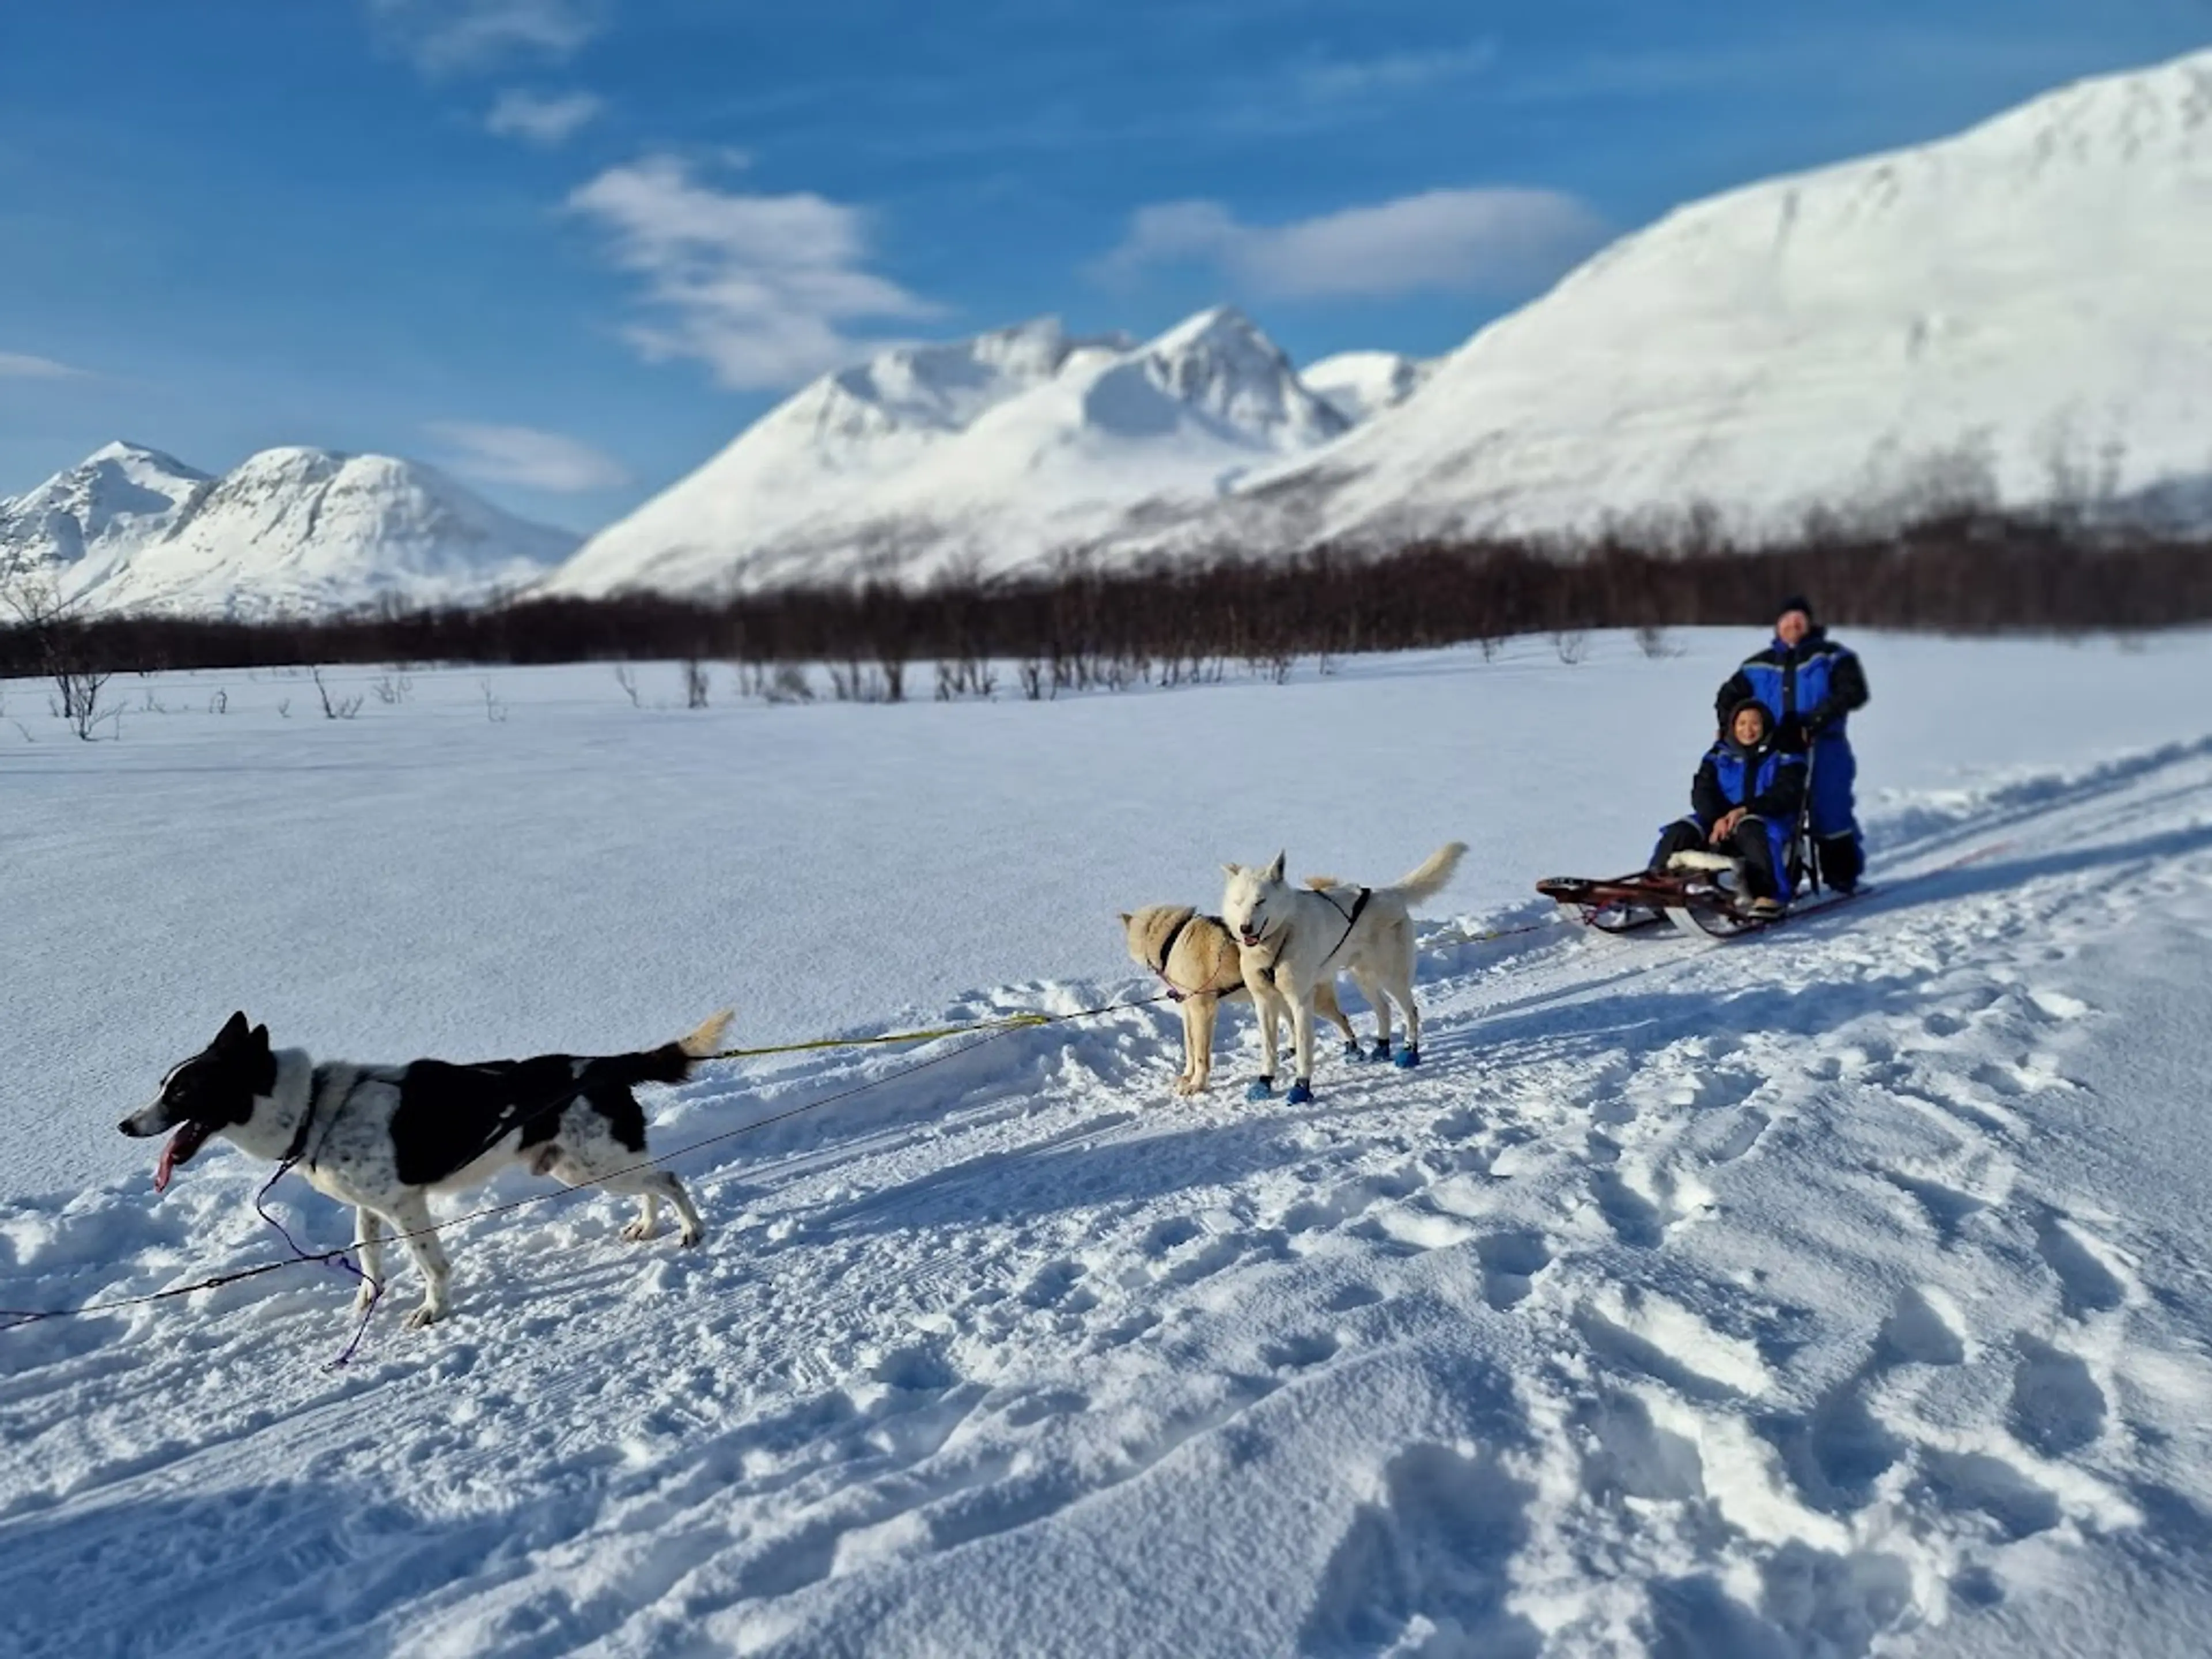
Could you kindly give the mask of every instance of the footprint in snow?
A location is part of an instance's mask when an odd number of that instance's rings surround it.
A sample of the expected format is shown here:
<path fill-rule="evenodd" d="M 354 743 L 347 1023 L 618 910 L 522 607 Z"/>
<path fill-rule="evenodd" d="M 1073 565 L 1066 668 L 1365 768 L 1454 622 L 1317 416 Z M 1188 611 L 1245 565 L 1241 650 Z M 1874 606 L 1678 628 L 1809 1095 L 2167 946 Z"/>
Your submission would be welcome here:
<path fill-rule="evenodd" d="M 2014 1465 L 1994 1455 L 1924 1450 L 1920 1460 L 1923 1486 L 1943 1508 L 1978 1511 L 1994 1522 L 2005 1541 L 2016 1541 L 2057 1526 L 2062 1513 L 2057 1498 Z"/>
<path fill-rule="evenodd" d="M 1967 1354 L 1956 1310 L 1940 1291 L 1911 1288 L 1901 1294 L 1892 1313 L 1885 1321 L 1876 1339 L 1875 1358 L 1884 1367 L 1909 1363 L 1946 1367 L 1963 1363 Z"/>
<path fill-rule="evenodd" d="M 1909 1175 L 1895 1170 L 1884 1172 L 1885 1179 L 1916 1200 L 1942 1244 L 1948 1246 L 1956 1242 L 1966 1222 L 1975 1214 L 1989 1207 L 1989 1200 L 1973 1194 L 1936 1180 Z"/>
<path fill-rule="evenodd" d="M 1273 1370 L 1305 1370 L 1324 1363 L 1336 1354 L 1341 1343 L 1334 1333 L 1317 1332 L 1294 1335 L 1272 1342 L 1262 1348 L 1261 1356 L 1263 1363 Z"/>
<path fill-rule="evenodd" d="M 2047 1457 L 2057 1457 L 2090 1445 L 2102 1432 L 2107 1409 L 2106 1398 L 2083 1360 L 2034 1337 L 2022 1337 L 2008 1413 L 2008 1423 L 2016 1439 Z"/>
<path fill-rule="evenodd" d="M 1570 1421 L 1580 1437 L 1581 1480 L 1585 1492 L 1605 1501 L 1622 1497 L 1662 1502 L 1695 1501 L 1706 1496 L 1703 1460 L 1695 1440 L 1658 1426 L 1646 1401 L 1625 1390 L 1607 1388 L 1578 1406 Z"/>
<path fill-rule="evenodd" d="M 1502 1311 L 1517 1305 L 1532 1292 L 1534 1278 L 1551 1264 L 1553 1253 L 1544 1236 L 1531 1230 L 1512 1229 L 1484 1236 L 1475 1243 L 1476 1254 L 1484 1268 L 1483 1295 L 1490 1308 Z"/>
<path fill-rule="evenodd" d="M 2081 1321 L 2094 1312 L 2107 1311 L 2121 1306 L 2125 1299 L 2125 1285 L 2088 1243 L 2082 1231 L 2052 1207 L 2039 1206 L 2034 1219 L 2038 1252 L 2060 1282 L 2063 1310 L 2069 1316 Z"/>

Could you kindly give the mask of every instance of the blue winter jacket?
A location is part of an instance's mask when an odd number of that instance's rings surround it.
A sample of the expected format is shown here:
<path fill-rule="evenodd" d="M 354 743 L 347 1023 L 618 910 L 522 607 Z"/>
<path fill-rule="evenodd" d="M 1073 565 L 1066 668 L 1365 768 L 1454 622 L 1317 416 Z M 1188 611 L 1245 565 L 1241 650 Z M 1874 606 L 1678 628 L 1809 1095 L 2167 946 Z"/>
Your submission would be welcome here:
<path fill-rule="evenodd" d="M 1727 812 L 1739 806 L 1782 829 L 1785 836 L 1793 832 L 1803 800 L 1806 768 L 1803 757 L 1767 743 L 1748 751 L 1723 738 L 1706 752 L 1692 786 L 1692 807 L 1700 826 L 1708 830 Z"/>
<path fill-rule="evenodd" d="M 1804 755 L 1779 748 L 1771 739 L 1747 751 L 1725 738 L 1714 744 L 1703 759 L 1692 786 L 1692 811 L 1698 826 L 1706 832 L 1729 811 L 1741 805 L 1763 823 L 1778 896 L 1786 902 L 1793 896 L 1788 853 L 1803 802 L 1807 771 Z"/>
<path fill-rule="evenodd" d="M 1716 715 L 1724 722 L 1732 708 L 1754 697 L 1768 708 L 1784 746 L 1802 750 L 1814 739 L 1845 738 L 1847 716 L 1869 699 L 1863 668 L 1855 653 L 1829 640 L 1824 629 L 1814 629 L 1793 649 L 1778 639 L 1747 659 L 1718 692 Z"/>

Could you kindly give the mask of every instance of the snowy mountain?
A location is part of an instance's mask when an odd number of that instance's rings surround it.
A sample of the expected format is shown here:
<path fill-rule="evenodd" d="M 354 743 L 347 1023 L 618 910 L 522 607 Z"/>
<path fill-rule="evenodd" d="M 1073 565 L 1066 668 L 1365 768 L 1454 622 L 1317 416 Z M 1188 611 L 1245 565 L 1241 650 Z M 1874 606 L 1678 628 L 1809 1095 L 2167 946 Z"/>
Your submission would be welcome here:
<path fill-rule="evenodd" d="M 1073 339 L 1049 319 L 948 345 L 902 349 L 816 381 L 759 422 L 707 465 L 596 538 L 548 585 L 551 591 L 595 594 L 634 587 L 697 591 L 885 574 L 912 580 L 947 570 L 1005 571 L 1091 542 L 1130 521 L 1185 515 L 1251 466 L 1306 451 L 1347 430 L 1349 420 L 1306 386 L 1281 350 L 1238 312 L 1207 310 L 1142 345 L 1121 338 Z"/>
<path fill-rule="evenodd" d="M 44 569 L 73 586 L 143 544 L 167 533 L 213 481 L 206 475 L 158 451 L 125 442 L 111 443 L 19 498 L 0 500 L 0 578 L 21 570 Z"/>
<path fill-rule="evenodd" d="M 2087 81 L 2046 95 L 1951 139 L 1737 190 L 1681 209 L 1600 253 L 1536 302 L 1485 329 L 1441 364 L 1419 397 L 1381 414 L 1327 453 L 1248 479 L 1232 507 L 1181 529 L 1184 542 L 1336 536 L 1383 544 L 1425 532 L 1587 530 L 1608 516 L 1677 512 L 1706 501 L 1737 528 L 1790 529 L 1814 504 L 1875 514 L 1965 499 L 2024 505 L 2065 496 L 2171 509 L 2212 503 L 2212 52 L 2142 71 Z"/>
<path fill-rule="evenodd" d="M 1430 379 L 1437 366 L 1437 359 L 1420 359 L 1388 351 L 1366 350 L 1340 353 L 1311 363 L 1300 371 L 1300 377 L 1307 386 L 1355 425 L 1403 402 Z"/>
<path fill-rule="evenodd" d="M 354 609 L 390 599 L 404 604 L 465 603 L 532 584 L 575 547 L 575 537 L 507 515 L 429 466 L 393 458 L 286 447 L 259 453 L 222 477 L 213 479 L 154 451 L 113 444 L 15 501 L 0 506 L 0 569 L 46 567 L 61 592 L 91 611 L 155 611 L 252 617 Z"/>

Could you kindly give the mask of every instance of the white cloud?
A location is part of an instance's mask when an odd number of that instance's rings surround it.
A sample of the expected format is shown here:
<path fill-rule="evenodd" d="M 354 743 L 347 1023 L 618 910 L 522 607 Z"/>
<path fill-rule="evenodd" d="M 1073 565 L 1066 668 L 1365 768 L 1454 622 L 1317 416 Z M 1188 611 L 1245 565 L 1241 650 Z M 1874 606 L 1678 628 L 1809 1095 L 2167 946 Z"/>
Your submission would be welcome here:
<path fill-rule="evenodd" d="M 1481 41 L 1455 48 L 1391 53 L 1370 58 L 1311 62 L 1300 64 L 1293 73 L 1293 83 L 1302 97 L 1310 103 L 1340 103 L 1413 91 L 1473 76 L 1491 68 L 1499 56 L 1495 43 Z"/>
<path fill-rule="evenodd" d="M 33 355 L 0 351 L 0 379 L 66 380 L 86 378 L 88 372 L 53 360 Z"/>
<path fill-rule="evenodd" d="M 604 108 L 604 100 L 595 94 L 581 91 L 550 97 L 515 88 L 502 91 L 485 118 L 486 130 L 496 136 L 516 137 L 546 149 L 558 146 L 597 117 Z"/>
<path fill-rule="evenodd" d="M 613 459 L 575 439 L 527 427 L 447 421 L 430 423 L 425 429 L 452 451 L 442 461 L 450 470 L 481 481 L 515 485 L 558 494 L 572 494 L 618 487 L 630 481 L 629 473 Z"/>
<path fill-rule="evenodd" d="M 1273 227 L 1244 224 L 1218 202 L 1195 200 L 1151 205 L 1133 214 L 1127 237 L 1097 268 L 1104 277 L 1127 281 L 1154 265 L 1202 264 L 1218 269 L 1243 292 L 1257 296 L 1297 298 L 1390 295 L 1424 289 L 1477 292 L 1509 290 L 1549 280 L 1596 247 L 1607 234 L 1600 217 L 1571 195 L 1534 189 L 1486 188 L 1434 191 Z"/>
<path fill-rule="evenodd" d="M 599 31 L 601 0 L 368 0 L 372 19 L 384 36 L 412 58 L 425 74 L 440 75 L 484 70 L 523 57 L 565 61 Z"/>
<path fill-rule="evenodd" d="M 938 315 L 940 309 L 864 267 L 868 251 L 861 211 L 811 193 L 770 195 L 724 191 L 694 179 L 684 161 L 664 155 L 605 171 L 572 194 L 568 205 L 606 230 L 614 261 L 641 276 L 655 321 L 628 329 L 628 337 L 650 360 L 694 358 L 708 365 L 721 385 L 742 390 L 786 386 L 865 353 L 871 343 L 848 333 L 848 325 L 868 319 L 921 319 Z"/>

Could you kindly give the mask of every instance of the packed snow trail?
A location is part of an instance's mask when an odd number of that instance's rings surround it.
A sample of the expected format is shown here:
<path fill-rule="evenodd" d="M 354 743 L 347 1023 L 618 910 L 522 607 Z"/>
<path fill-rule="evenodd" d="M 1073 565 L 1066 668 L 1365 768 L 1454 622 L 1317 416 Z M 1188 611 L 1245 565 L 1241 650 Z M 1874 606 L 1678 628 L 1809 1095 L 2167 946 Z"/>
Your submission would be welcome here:
<path fill-rule="evenodd" d="M 457 1319 L 416 1339 L 385 1322 L 349 1372 L 319 1369 L 344 1329 L 344 1283 L 307 1269 L 170 1306 L 0 1336 L 9 1466 L 0 1493 L 0 1648 L 33 1653 L 1218 1653 L 1747 1654 L 2196 1652 L 2212 1609 L 2212 1387 L 2203 1243 L 2212 1194 L 2201 989 L 2212 966 L 2212 738 L 1900 809 L 1880 825 L 1879 893 L 1748 943 L 1605 939 L 1563 926 L 1486 943 L 1443 942 L 1544 914 L 1456 917 L 1424 956 L 1429 1027 L 1420 1072 L 1325 1065 L 1313 1106 L 1169 1101 L 1174 1023 L 1152 1012 L 1000 1038 L 874 1092 L 763 1131 L 684 1171 L 717 1230 L 696 1254 L 619 1246 L 605 1200 L 568 1200 L 456 1230 Z M 131 1188 L 1 1210 L 0 1303 L 152 1288 L 264 1250 L 243 1160 L 222 1160 L 156 1207 Z M 867 1054 L 718 1073 L 657 1115 L 669 1144 L 773 1113 L 902 1063 Z M 1114 985 L 1060 985 L 971 998 L 946 1018 L 1106 1000 Z M 293 1183 L 279 1192 L 314 1240 L 343 1239 L 343 1215 Z"/>

